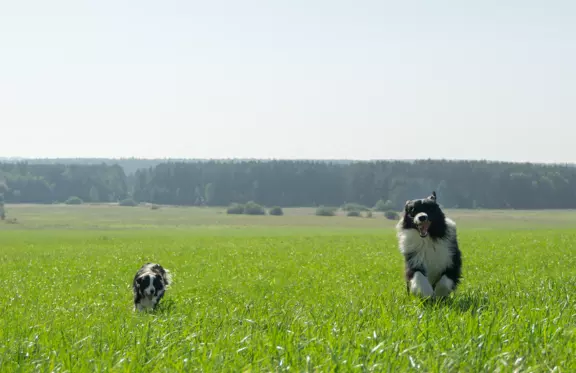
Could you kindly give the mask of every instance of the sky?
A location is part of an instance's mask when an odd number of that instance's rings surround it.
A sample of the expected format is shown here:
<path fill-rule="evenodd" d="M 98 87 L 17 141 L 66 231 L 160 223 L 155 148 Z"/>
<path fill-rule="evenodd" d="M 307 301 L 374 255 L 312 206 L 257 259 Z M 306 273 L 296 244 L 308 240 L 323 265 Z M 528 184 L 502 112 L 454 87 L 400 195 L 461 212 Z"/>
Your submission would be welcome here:
<path fill-rule="evenodd" d="M 576 162 L 576 1 L 430 1 L 250 0 L 206 1 L 184 0 L 150 1 L 0 0 L 0 157 L 270 158 L 297 159 L 476 159 L 541 162 Z"/>

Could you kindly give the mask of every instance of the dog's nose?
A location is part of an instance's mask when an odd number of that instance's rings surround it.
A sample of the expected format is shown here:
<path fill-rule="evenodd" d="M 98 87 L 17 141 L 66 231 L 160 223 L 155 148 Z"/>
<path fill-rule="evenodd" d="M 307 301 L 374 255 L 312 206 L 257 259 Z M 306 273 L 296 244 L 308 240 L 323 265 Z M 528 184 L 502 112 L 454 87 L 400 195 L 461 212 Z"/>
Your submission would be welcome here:
<path fill-rule="evenodd" d="M 427 216 L 425 215 L 421 215 L 418 217 L 418 221 L 423 222 L 427 220 Z"/>

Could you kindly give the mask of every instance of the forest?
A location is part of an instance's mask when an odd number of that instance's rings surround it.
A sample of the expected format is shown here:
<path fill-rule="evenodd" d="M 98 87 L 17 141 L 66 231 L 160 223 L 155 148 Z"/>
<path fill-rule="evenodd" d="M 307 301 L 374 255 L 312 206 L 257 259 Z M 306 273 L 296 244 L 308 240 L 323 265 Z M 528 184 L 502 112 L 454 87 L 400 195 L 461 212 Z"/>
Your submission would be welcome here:
<path fill-rule="evenodd" d="M 240 160 L 218 161 L 214 160 L 150 161 L 141 168 L 133 167 L 128 172 L 116 161 L 103 159 L 101 163 L 70 163 L 19 161 L 5 161 L 0 163 L 0 192 L 7 203 L 59 203 L 76 196 L 86 202 L 115 202 L 127 198 L 155 204 L 225 206 L 235 202 L 241 203 L 253 201 L 266 206 L 339 206 L 345 203 L 357 203 L 371 207 L 379 200 L 390 200 L 396 209 L 402 208 L 405 200 L 426 197 L 433 189 L 438 193 L 439 203 L 449 208 L 524 209 L 561 209 L 576 208 L 576 168 L 572 165 L 554 165 L 477 161 L 421 160 L 413 161 L 290 161 L 286 160 L 260 161 Z"/>

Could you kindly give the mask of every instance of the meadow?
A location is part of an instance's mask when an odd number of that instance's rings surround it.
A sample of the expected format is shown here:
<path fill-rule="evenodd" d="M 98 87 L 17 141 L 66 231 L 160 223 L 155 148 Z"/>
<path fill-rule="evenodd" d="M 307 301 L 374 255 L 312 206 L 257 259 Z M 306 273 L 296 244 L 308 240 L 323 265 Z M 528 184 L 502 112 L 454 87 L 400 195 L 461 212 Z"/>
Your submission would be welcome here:
<path fill-rule="evenodd" d="M 308 372 L 356 371 L 399 372 L 576 372 L 576 211 L 495 211 L 447 210 L 447 214 L 457 221 L 464 264 L 462 285 L 445 302 L 424 302 L 406 294 L 402 258 L 398 251 L 393 223 L 376 214 L 371 218 L 314 216 L 311 209 L 285 209 L 285 216 L 228 216 L 223 209 L 163 207 L 156 211 L 146 207 L 33 205 L 8 205 L 8 215 L 17 219 L 17 224 L 0 223 L 0 372 L 236 372 L 285 371 Z M 158 262 L 172 271 L 175 281 L 155 313 L 134 313 L 130 283 L 139 266 L 148 261 Z"/>

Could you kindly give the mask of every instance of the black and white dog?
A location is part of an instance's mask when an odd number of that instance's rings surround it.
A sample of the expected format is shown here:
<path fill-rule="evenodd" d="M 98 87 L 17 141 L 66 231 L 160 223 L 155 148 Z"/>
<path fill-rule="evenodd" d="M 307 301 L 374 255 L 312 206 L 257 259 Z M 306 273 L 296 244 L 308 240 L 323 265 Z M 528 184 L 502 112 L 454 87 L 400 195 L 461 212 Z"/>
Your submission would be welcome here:
<path fill-rule="evenodd" d="M 404 257 L 406 274 L 407 289 L 409 293 L 426 297 L 445 297 L 455 290 L 460 281 L 462 261 L 457 239 L 456 225 L 452 220 L 446 217 L 437 202 L 436 193 L 432 192 L 432 196 L 422 199 L 410 200 L 406 202 L 404 214 L 397 225 L 397 233 L 399 248 Z"/>
<path fill-rule="evenodd" d="M 155 263 L 146 263 L 138 270 L 133 280 L 134 306 L 134 310 L 145 310 L 155 309 L 158 304 L 164 295 L 166 289 L 171 283 L 171 275 L 169 271 L 165 269 L 160 265 Z"/>

